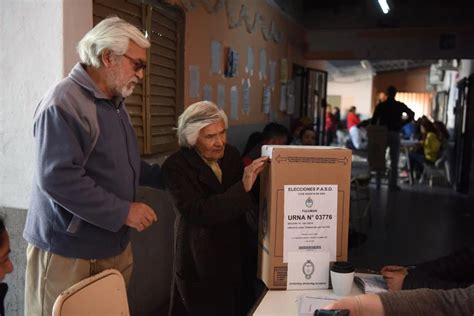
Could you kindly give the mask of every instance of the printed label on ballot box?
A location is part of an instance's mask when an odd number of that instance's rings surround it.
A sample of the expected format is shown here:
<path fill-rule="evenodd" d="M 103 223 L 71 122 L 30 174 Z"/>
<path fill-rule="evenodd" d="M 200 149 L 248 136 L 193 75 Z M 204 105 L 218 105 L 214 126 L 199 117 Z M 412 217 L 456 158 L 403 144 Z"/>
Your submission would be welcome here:
<path fill-rule="evenodd" d="M 337 203 L 338 185 L 284 185 L 284 233 L 283 262 L 288 262 L 288 252 L 316 251 L 317 252 L 329 252 L 331 261 L 336 261 L 337 215 Z"/>

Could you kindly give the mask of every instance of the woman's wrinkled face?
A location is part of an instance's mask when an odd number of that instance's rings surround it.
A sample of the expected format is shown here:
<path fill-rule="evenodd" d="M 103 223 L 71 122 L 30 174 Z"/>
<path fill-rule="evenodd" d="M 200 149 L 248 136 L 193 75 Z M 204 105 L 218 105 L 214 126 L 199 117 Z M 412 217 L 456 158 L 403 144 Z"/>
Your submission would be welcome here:
<path fill-rule="evenodd" d="M 223 157 L 225 148 L 226 140 L 226 132 L 227 132 L 224 121 L 220 119 L 220 121 L 210 124 L 200 130 L 199 135 L 196 141 L 195 147 L 199 152 L 206 160 L 213 161 L 219 160 Z"/>

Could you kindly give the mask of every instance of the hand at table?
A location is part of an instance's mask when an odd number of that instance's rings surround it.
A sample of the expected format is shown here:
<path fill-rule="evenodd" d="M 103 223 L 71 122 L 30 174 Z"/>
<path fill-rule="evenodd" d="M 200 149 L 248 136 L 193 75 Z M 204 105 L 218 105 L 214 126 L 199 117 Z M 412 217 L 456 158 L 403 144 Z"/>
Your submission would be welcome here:
<path fill-rule="evenodd" d="M 383 306 L 379 296 L 374 294 L 365 294 L 356 296 L 348 297 L 341 299 L 324 307 L 323 309 L 346 309 L 350 311 L 350 316 L 384 316 L 384 311 Z"/>
<path fill-rule="evenodd" d="M 386 266 L 382 268 L 381 273 L 384 278 L 384 279 L 387 284 L 388 289 L 393 291 L 397 291 L 402 289 L 404 280 L 405 278 L 408 274 L 408 269 L 404 267 L 400 266 L 396 266 L 390 265 L 392 266 Z"/>

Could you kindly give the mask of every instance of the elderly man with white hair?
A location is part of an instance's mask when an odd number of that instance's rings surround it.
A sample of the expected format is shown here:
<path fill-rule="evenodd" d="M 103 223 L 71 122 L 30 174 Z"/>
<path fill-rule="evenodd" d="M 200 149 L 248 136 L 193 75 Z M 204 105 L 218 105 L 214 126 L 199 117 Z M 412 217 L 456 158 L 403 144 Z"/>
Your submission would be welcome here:
<path fill-rule="evenodd" d="M 40 101 L 34 116 L 35 160 L 34 179 L 30 204 L 23 236 L 28 241 L 25 295 L 25 315 L 51 315 L 54 301 L 61 292 L 81 280 L 109 268 L 119 269 L 128 285 L 133 263 L 130 241 L 130 227 L 141 232 L 157 220 L 155 212 L 147 204 L 134 202 L 140 174 L 140 157 L 135 133 L 124 105 L 124 98 L 130 95 L 138 81 L 143 78 L 150 43 L 136 27 L 118 18 L 114 17 L 103 20 L 85 35 L 77 47 L 81 62 L 76 64 L 68 76 L 53 87 Z"/>
<path fill-rule="evenodd" d="M 167 187 L 173 197 L 177 211 L 176 226 L 176 243 L 170 315 L 246 315 L 245 297 L 243 264 L 245 251 L 245 239 L 243 235 L 246 228 L 246 212 L 255 212 L 256 206 L 250 191 L 259 173 L 263 170 L 267 156 L 257 159 L 244 169 L 237 149 L 225 143 L 228 123 L 226 114 L 210 101 L 202 101 L 189 106 L 179 118 L 177 131 L 180 149 L 168 158 L 163 165 L 163 176 Z"/>

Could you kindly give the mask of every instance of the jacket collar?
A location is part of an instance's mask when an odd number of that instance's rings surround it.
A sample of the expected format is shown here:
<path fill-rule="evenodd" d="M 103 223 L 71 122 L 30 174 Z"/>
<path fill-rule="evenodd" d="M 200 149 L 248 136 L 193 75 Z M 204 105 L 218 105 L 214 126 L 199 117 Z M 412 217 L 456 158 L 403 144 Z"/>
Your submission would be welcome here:
<path fill-rule="evenodd" d="M 77 63 L 73 68 L 69 74 L 68 77 L 72 80 L 77 84 L 89 92 L 94 98 L 99 99 L 103 99 L 110 100 L 97 86 L 96 84 L 89 75 L 86 70 L 84 64 Z M 124 98 L 120 97 L 115 97 L 111 100 L 117 107 L 123 104 Z"/>

